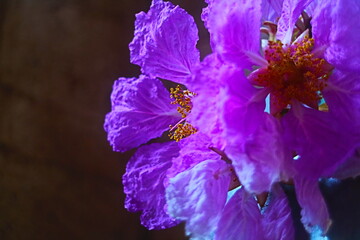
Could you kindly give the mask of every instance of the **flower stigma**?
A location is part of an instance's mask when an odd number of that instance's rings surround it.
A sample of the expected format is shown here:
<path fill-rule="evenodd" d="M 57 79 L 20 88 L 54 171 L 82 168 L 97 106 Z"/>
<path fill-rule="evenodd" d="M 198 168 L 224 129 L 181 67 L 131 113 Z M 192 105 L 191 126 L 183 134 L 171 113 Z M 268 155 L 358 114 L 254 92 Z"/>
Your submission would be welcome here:
<path fill-rule="evenodd" d="M 171 125 L 169 126 L 170 130 L 169 137 L 177 142 L 184 138 L 185 138 L 197 132 L 197 129 L 190 124 L 191 123 L 186 122 L 186 118 L 191 111 L 192 107 L 191 97 L 196 96 L 196 93 L 190 91 L 186 89 L 187 90 L 182 90 L 181 86 L 177 84 L 176 88 L 170 88 L 170 97 L 175 100 L 170 103 L 173 104 L 178 104 L 177 110 L 181 115 L 182 119 L 176 124 L 173 126 Z"/>

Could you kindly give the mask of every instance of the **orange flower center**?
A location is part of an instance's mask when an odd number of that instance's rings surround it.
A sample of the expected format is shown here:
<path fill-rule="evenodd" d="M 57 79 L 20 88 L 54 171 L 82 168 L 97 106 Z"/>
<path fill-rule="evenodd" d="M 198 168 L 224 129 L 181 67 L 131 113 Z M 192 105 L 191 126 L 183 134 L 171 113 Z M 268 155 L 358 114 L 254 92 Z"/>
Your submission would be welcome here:
<path fill-rule="evenodd" d="M 279 41 L 269 41 L 268 47 L 265 51 L 265 58 L 268 62 L 268 67 L 259 70 L 254 80 L 254 84 L 268 88 L 270 93 L 270 112 L 274 115 L 278 114 L 290 105 L 293 100 L 297 100 L 317 110 L 319 101 L 322 97 L 321 92 L 326 86 L 330 71 L 329 64 L 323 59 L 315 57 L 312 51 L 314 44 L 314 39 L 306 37 L 304 39 L 289 46 L 285 46 Z"/>

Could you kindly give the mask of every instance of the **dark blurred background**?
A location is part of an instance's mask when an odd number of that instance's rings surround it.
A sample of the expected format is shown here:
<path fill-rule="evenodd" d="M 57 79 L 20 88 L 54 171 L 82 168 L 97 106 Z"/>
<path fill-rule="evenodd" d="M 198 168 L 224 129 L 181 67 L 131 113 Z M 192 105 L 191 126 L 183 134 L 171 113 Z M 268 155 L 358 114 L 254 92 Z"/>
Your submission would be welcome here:
<path fill-rule="evenodd" d="M 139 75 L 139 68 L 129 63 L 128 43 L 132 40 L 134 27 L 135 13 L 149 10 L 150 0 L 0 0 L 0 239 L 137 239 L 141 240 L 164 239 L 185 239 L 183 225 L 171 229 L 159 231 L 149 231 L 140 225 L 139 214 L 129 213 L 123 207 L 124 197 L 121 179 L 127 160 L 132 152 L 124 154 L 112 152 L 102 126 L 105 114 L 110 110 L 110 97 L 113 81 L 121 76 L 132 77 Z M 334 239 L 359 239 L 360 215 L 359 179 L 349 180 L 330 189 L 323 187 L 336 225 L 330 232 Z M 199 27 L 201 41 L 199 45 L 203 56 L 209 52 L 207 34 L 201 26 L 200 17 L 201 9 L 204 5 L 203 1 L 177 0 L 172 3 L 179 4 L 195 17 Z M 306 239 L 299 229 L 299 239 Z"/>

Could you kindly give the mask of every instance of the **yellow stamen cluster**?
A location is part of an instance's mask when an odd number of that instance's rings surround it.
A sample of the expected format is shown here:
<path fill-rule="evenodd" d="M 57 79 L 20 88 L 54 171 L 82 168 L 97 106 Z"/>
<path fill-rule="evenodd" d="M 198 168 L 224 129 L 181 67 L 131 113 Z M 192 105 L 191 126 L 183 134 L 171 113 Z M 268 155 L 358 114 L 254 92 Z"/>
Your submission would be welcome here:
<path fill-rule="evenodd" d="M 176 129 L 173 132 L 169 133 L 169 137 L 177 142 L 184 138 L 189 136 L 197 132 L 197 129 L 190 124 L 188 123 L 180 123 L 175 126 Z M 174 127 L 173 128 L 170 124 L 170 129 L 173 129 Z"/>
<path fill-rule="evenodd" d="M 171 88 L 170 91 L 170 97 L 174 99 L 174 101 L 170 103 L 173 104 L 178 104 L 177 110 L 182 116 L 182 118 L 185 118 L 190 112 L 192 108 L 191 98 L 196 95 L 196 94 L 188 90 L 182 90 L 180 86 L 178 84 L 176 88 Z"/>
<path fill-rule="evenodd" d="M 186 118 L 191 111 L 192 107 L 192 105 L 191 98 L 196 95 L 196 94 L 188 90 L 182 90 L 179 84 L 176 88 L 171 88 L 170 91 L 170 97 L 174 99 L 175 100 L 170 103 L 173 104 L 178 104 L 177 111 L 181 114 L 182 118 L 182 120 L 174 126 L 171 125 L 169 126 L 170 130 L 169 137 L 177 142 L 186 137 L 197 132 L 197 129 L 190 124 L 186 122 L 185 118 Z"/>
<path fill-rule="evenodd" d="M 295 43 L 290 46 L 285 46 L 279 41 L 269 41 L 268 47 L 265 51 L 265 57 L 269 64 L 265 70 L 260 73 L 255 80 L 256 84 L 261 86 L 268 87 L 270 91 L 272 103 L 278 106 L 277 108 L 280 110 L 286 107 L 290 103 L 293 98 L 311 107 L 317 108 L 318 102 L 321 98 L 320 92 L 325 88 L 329 74 L 329 70 L 326 65 L 326 61 L 323 59 L 315 57 L 312 51 L 314 44 L 314 39 L 306 37 L 299 42 Z"/>

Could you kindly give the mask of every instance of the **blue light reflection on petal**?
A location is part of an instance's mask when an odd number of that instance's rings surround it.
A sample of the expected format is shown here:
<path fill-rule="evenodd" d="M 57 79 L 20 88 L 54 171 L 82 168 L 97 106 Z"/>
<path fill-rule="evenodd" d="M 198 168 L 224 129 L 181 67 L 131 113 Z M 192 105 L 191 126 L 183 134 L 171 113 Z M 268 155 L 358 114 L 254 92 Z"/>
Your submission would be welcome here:
<path fill-rule="evenodd" d="M 312 233 L 311 231 L 310 239 L 313 240 L 331 240 L 326 236 L 322 236 L 322 234 L 321 236 L 322 232 L 319 227 L 314 227 Z"/>
<path fill-rule="evenodd" d="M 235 188 L 227 193 L 227 198 L 226 203 L 228 203 L 228 202 L 238 190 L 240 190 L 242 186 L 238 186 L 240 187 Z"/>

